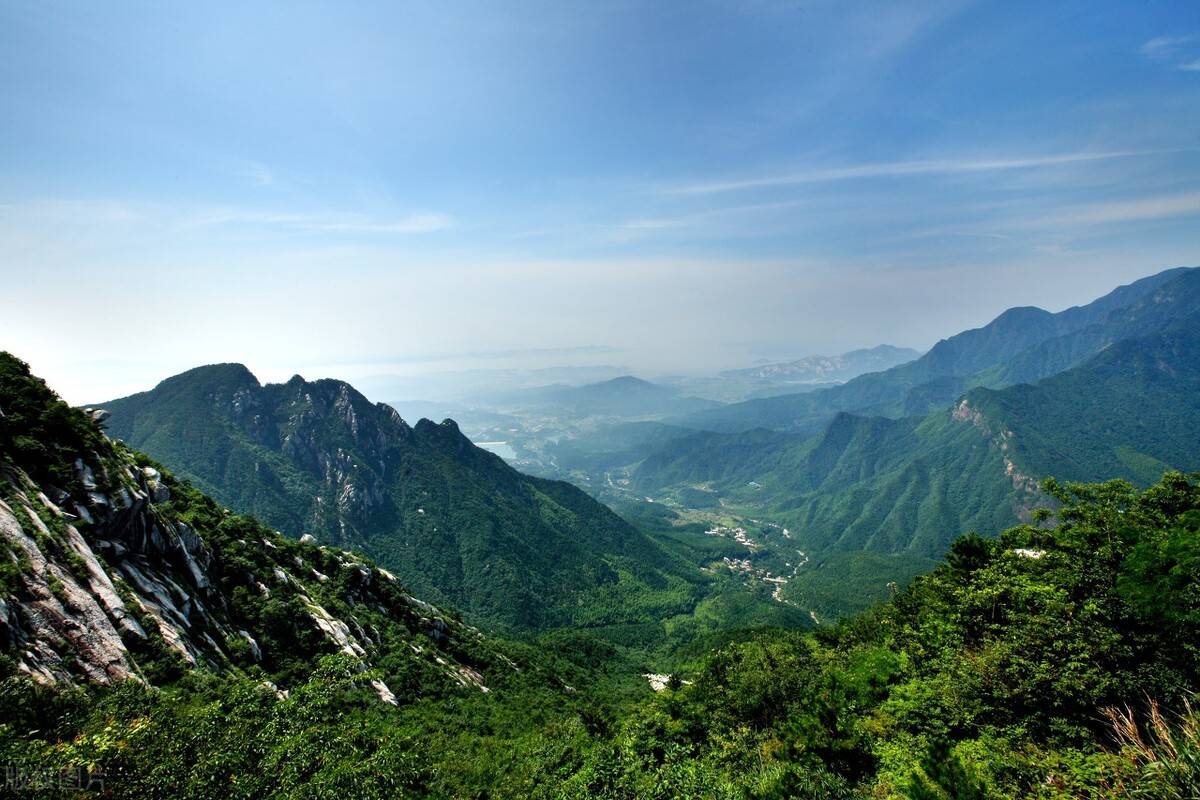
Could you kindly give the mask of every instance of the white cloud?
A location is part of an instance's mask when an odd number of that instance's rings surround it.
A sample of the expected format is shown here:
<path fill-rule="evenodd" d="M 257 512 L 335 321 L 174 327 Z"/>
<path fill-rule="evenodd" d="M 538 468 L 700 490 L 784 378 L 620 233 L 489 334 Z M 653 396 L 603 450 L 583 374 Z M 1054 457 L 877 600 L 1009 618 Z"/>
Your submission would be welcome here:
<path fill-rule="evenodd" d="M 431 233 L 448 229 L 454 226 L 454 219 L 449 215 L 433 213 L 413 214 L 399 219 L 386 221 L 317 219 L 302 224 L 306 229 L 316 232 L 382 234 L 420 234 Z"/>
<path fill-rule="evenodd" d="M 1200 41 L 1200 34 L 1188 34 L 1179 36 L 1165 36 L 1153 38 L 1144 43 L 1140 49 L 1143 54 L 1153 57 L 1158 57 L 1172 54 L 1181 47 L 1194 42 Z"/>
<path fill-rule="evenodd" d="M 437 232 L 453 227 L 456 223 L 452 216 L 440 213 L 420 213 L 394 218 L 373 217 L 365 215 L 340 213 L 320 214 L 261 211 L 238 208 L 229 208 L 212 211 L 204 211 L 188 214 L 184 220 L 186 224 L 197 226 L 243 225 L 285 229 L 300 232 L 342 234 L 415 235 Z"/>
<path fill-rule="evenodd" d="M 1157 37 L 1147 41 L 1141 46 L 1140 51 L 1146 57 L 1156 61 L 1172 64 L 1175 68 L 1184 71 L 1200 71 L 1200 57 L 1196 57 L 1200 49 L 1200 33 L 1191 33 L 1182 35 Z"/>
<path fill-rule="evenodd" d="M 1029 227 L 1058 227 L 1099 225 L 1196 215 L 1200 213 L 1200 192 L 1147 197 L 1131 200 L 1100 203 L 1076 207 L 1028 221 Z"/>
<path fill-rule="evenodd" d="M 974 159 L 944 159 L 884 162 L 807 170 L 753 178 L 687 184 L 669 189 L 669 193 L 695 195 L 825 182 L 878 178 L 895 178 L 924 175 L 978 173 L 1005 170 L 1026 169 L 1156 154 L 1163 151 L 1089 151 L 1041 156 Z"/>
<path fill-rule="evenodd" d="M 455 217 L 444 213 L 422 212 L 394 217 L 343 212 L 298 212 L 259 210 L 242 207 L 201 208 L 168 206 L 160 204 L 130 202 L 114 199 L 83 200 L 35 199 L 19 202 L 0 204 L 0 230 L 25 231 L 43 226 L 69 226 L 77 228 L 123 224 L 142 224 L 161 230 L 168 227 L 191 228 L 226 226 L 247 226 L 298 232 L 341 234 L 417 235 L 442 231 L 456 226 Z"/>
<path fill-rule="evenodd" d="M 701 227 L 711 230 L 724 218 L 734 218 L 750 216 L 764 212 L 770 212 L 795 207 L 796 202 L 770 202 L 714 208 L 690 214 L 673 217 L 637 218 L 619 223 L 614 227 L 619 231 L 626 233 L 649 233 Z"/>

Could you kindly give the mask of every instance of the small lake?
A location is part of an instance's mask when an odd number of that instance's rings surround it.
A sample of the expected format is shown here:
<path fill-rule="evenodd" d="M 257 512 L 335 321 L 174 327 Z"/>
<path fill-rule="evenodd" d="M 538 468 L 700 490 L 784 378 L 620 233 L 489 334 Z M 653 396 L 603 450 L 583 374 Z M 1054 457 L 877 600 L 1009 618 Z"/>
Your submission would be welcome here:
<path fill-rule="evenodd" d="M 506 460 L 516 460 L 517 455 L 513 447 L 507 441 L 493 441 L 491 442 L 474 442 L 477 446 L 492 452 Z"/>

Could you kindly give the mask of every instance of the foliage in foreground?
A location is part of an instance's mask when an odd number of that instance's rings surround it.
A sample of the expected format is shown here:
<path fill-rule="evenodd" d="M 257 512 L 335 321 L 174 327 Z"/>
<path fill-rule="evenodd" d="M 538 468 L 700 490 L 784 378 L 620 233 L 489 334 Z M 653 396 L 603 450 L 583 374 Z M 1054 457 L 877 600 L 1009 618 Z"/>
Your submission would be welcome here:
<path fill-rule="evenodd" d="M 668 691 L 644 700 L 594 691 L 588 684 L 603 668 L 603 651 L 575 644 L 560 651 L 578 663 L 555 662 L 574 692 L 533 677 L 485 694 L 465 692 L 416 699 L 395 710 L 373 701 L 335 656 L 283 700 L 247 679 L 192 674 L 160 690 L 129 685 L 105 692 L 52 693 L 10 676 L 0 688 L 0 761 L 25 765 L 102 768 L 113 797 L 574 797 L 1047 798 L 1194 797 L 1200 774 L 1197 718 L 1187 704 L 1200 674 L 1200 476 L 1170 475 L 1143 493 L 1123 482 L 1045 487 L 1062 502 L 1056 527 L 1013 527 L 998 539 L 960 538 L 942 565 L 887 604 L 834 628 L 810 634 L 775 630 L 751 632 L 697 658 Z M 528 647 L 526 658 L 552 657 L 545 648 Z"/>

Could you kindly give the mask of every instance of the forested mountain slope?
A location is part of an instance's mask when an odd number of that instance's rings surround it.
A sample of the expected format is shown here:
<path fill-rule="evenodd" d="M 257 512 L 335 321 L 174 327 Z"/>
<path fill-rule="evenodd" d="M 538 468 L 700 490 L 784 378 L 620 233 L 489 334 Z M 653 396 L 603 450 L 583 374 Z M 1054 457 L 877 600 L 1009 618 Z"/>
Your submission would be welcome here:
<path fill-rule="evenodd" d="M 659 693 L 609 698 L 588 691 L 609 665 L 613 652 L 584 634 L 541 640 L 510 664 L 494 644 L 398 592 L 385 574 L 346 555 L 289 542 L 204 500 L 186 485 L 142 471 L 144 486 L 121 448 L 107 449 L 91 421 L 60 404 L 13 403 L 11 372 L 0 368 L 0 441 L 7 475 L 25 484 L 5 491 L 30 521 L 30 536 L 48 563 L 12 559 L 10 529 L 4 594 L 7 637 L 0 660 L 0 757 L 9 765 L 7 790 L 18 797 L 257 799 L 302 797 L 689 798 L 1044 798 L 1048 800 L 1187 797 L 1200 780 L 1200 720 L 1192 709 L 1200 668 L 1194 643 L 1200 635 L 1200 477 L 1171 473 L 1143 493 L 1122 482 L 1044 487 L 1058 503 L 1055 525 L 1016 526 L 995 539 L 961 537 L 936 569 L 872 612 L 815 633 L 763 629 L 728 632 L 682 651 Z M 78 689 L 45 679 L 23 650 L 39 649 L 40 666 L 100 664 L 94 648 L 61 619 L 49 632 L 28 635 L 60 593 L 67 615 L 83 614 L 83 568 L 67 553 L 76 537 L 42 532 L 33 519 L 57 515 L 32 487 L 65 491 L 62 505 L 104 514 L 91 524 L 72 524 L 86 544 L 117 540 L 127 528 L 103 511 L 125 489 L 132 503 L 176 530 L 182 512 L 202 545 L 185 545 L 216 593 L 200 597 L 214 619 L 202 625 L 198 601 L 185 611 L 196 621 L 169 630 L 215 640 L 227 624 L 247 646 L 194 665 L 162 657 L 170 646 L 129 646 L 131 673 L 77 672 Z M 199 592 L 185 563 L 148 551 L 102 548 L 99 568 L 126 575 L 128 562 L 173 593 L 172 582 Z M 133 589 L 126 608 L 163 611 L 156 593 Z M 306 599 L 331 612 L 323 627 L 286 601 Z M 284 576 L 266 577 L 280 610 L 248 584 L 274 569 Z M 69 457 L 79 451 L 93 471 L 96 498 Z M 135 476 L 116 490 L 105 483 L 121 464 Z M 574 675 L 568 683 L 526 657 L 541 658 Z M 92 575 L 84 594 L 106 604 Z M 339 631 L 352 652 L 312 657 L 338 648 Z M 328 558 L 350 561 L 350 575 L 337 571 Z M 241 629 L 263 650 L 260 662 Z M 325 568 L 326 582 L 305 571 Z"/>
<path fill-rule="evenodd" d="M 1032 384 L 1020 384 L 1003 390 L 975 389 L 968 393 L 962 403 L 1006 430 L 1020 432 L 1008 441 L 1010 457 L 1026 472 L 1036 476 L 1057 475 L 1069 480 L 1092 481 L 1119 475 L 1144 486 L 1155 481 L 1165 468 L 1200 469 L 1200 315 L 1195 315 L 1162 334 L 1119 341 L 1082 366 Z"/>
<path fill-rule="evenodd" d="M 949 411 L 898 420 L 839 414 L 818 437 L 809 438 L 763 430 L 734 434 L 700 433 L 646 459 L 634 473 L 634 484 L 639 490 L 654 493 L 681 484 L 702 485 L 737 503 L 774 514 L 784 519 L 799 547 L 810 553 L 831 549 L 891 552 L 911 551 L 930 558 L 940 555 L 954 531 L 972 529 L 996 531 L 1016 521 L 1030 499 L 1024 492 L 1014 492 L 1013 480 L 1006 473 L 1003 453 L 979 429 L 954 418 Z"/>
<path fill-rule="evenodd" d="M 204 366 L 166 380 L 153 390 L 105 404 L 110 434 L 146 452 L 233 509 L 253 514 L 292 537 L 311 533 L 318 541 L 360 549 L 390 569 L 419 594 L 460 607 L 475 620 L 510 627 L 539 628 L 570 623 L 599 624 L 627 621 L 650 612 L 666 617 L 694 604 L 705 576 L 668 553 L 601 504 L 570 484 L 525 476 L 465 438 L 453 422 L 406 424 L 390 406 L 373 404 L 343 381 L 306 381 L 297 376 L 286 383 L 263 385 L 241 364 Z"/>
<path fill-rule="evenodd" d="M 801 592 L 821 581 L 820 566 L 830 558 L 839 564 L 830 574 L 830 582 L 850 571 L 878 574 L 877 592 L 888 579 L 903 579 L 942 554 L 952 538 L 965 529 L 991 534 L 1028 517 L 1030 509 L 1043 501 L 1036 488 L 1042 478 L 1055 475 L 1071 481 L 1120 476 L 1146 486 L 1167 469 L 1200 470 L 1200 317 L 1190 317 L 1164 333 L 1118 342 L 1084 364 L 1036 383 L 996 390 L 979 388 L 967 393 L 954 408 L 897 420 L 840 414 L 816 438 L 763 430 L 734 434 L 701 433 L 669 443 L 641 463 L 634 475 L 634 486 L 648 494 L 696 484 L 720 492 L 729 503 L 772 514 L 785 523 L 818 568 L 801 573 L 787 592 Z M 918 560 L 891 566 L 881 556 L 914 556 Z M 878 555 L 849 562 L 846 554 L 862 551 Z"/>
<path fill-rule="evenodd" d="M 1200 676 L 1196 650 L 1200 572 L 1200 478 L 1172 473 L 1142 494 L 1123 482 L 1051 488 L 1061 509 L 1054 527 L 1016 526 L 992 541 L 971 535 L 957 540 L 943 563 L 882 607 L 812 636 L 768 631 L 742 637 L 701 659 L 688 684 L 663 694 L 625 721 L 612 749 L 592 755 L 589 789 L 595 796 L 646 796 L 665 784 L 679 797 L 713 796 L 718 788 L 733 797 L 974 799 L 1179 798 L 1192 796 L 1200 778 L 1200 724 L 1192 694 Z M 619 793 L 631 783 L 643 792 Z"/>

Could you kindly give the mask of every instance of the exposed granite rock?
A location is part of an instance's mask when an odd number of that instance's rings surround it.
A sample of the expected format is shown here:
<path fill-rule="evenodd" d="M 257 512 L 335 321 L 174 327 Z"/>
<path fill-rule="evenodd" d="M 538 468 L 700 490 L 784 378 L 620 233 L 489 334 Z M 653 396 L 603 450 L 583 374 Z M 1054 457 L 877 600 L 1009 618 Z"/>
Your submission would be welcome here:
<path fill-rule="evenodd" d="M 5 417 L 5 437 L 36 434 L 44 448 L 0 448 L 0 559 L 7 563 L 0 575 L 0 646 L 5 672 L 12 668 L 46 684 L 112 684 L 123 680 L 173 682 L 187 669 L 236 674 L 256 663 L 280 684 L 303 680 L 327 655 L 341 653 L 383 702 L 398 702 L 385 682 L 394 674 L 410 675 L 395 658 L 422 661 L 422 674 L 441 677 L 444 685 L 463 684 L 463 675 L 511 667 L 478 632 L 429 605 L 415 603 L 397 584 L 355 554 L 291 541 L 250 518 L 234 515 L 191 487 L 147 464 L 146 458 L 107 438 L 98 424 L 106 413 L 68 409 L 19 360 L 0 352 L 0 367 L 5 378 L 0 406 L 17 399 L 31 430 L 23 430 Z M 309 388 L 302 383 L 295 387 L 307 403 L 333 406 L 355 436 L 369 437 L 353 397 L 332 381 Z M 217 367 L 227 378 L 216 388 L 267 434 L 252 388 L 258 383 L 244 367 Z M 75 415 L 68 424 L 37 428 L 35 408 L 40 401 L 47 412 Z M 340 450 L 329 464 L 342 476 L 361 468 L 355 458 Z M 342 497 L 355 500 L 372 493 L 347 483 Z"/>
<path fill-rule="evenodd" d="M 225 616 L 226 599 L 218 594 L 210 572 L 215 557 L 201 535 L 186 523 L 160 513 L 157 504 L 170 500 L 171 490 L 157 470 L 128 463 L 106 467 L 96 456 L 77 459 L 72 466 L 85 496 L 77 499 L 49 486 L 44 492 L 19 470 L 3 477 L 10 502 L 0 501 L 0 541 L 23 568 L 18 592 L 0 598 L 0 647 L 12 654 L 19 669 L 41 683 L 112 683 L 124 679 L 144 680 L 128 643 L 149 638 L 139 619 L 152 621 L 156 634 L 190 666 L 211 669 L 234 669 L 228 642 L 243 639 L 254 662 L 264 661 L 262 646 L 250 631 L 230 625 Z M 270 558 L 269 572 L 278 584 L 299 591 L 312 623 L 338 651 L 357 660 L 364 672 L 383 637 L 351 616 L 342 620 L 305 591 L 306 586 L 327 584 L 331 579 L 298 555 L 286 556 L 280 542 L 264 538 L 256 541 Z M 479 631 L 447 620 L 436 607 L 402 594 L 402 609 L 390 608 L 372 595 L 376 583 L 395 584 L 395 577 L 367 565 L 348 553 L 332 555 L 350 575 L 351 601 L 406 618 L 404 624 L 453 650 L 456 641 L 477 642 Z M 480 672 L 443 652 L 429 655 L 454 682 L 486 691 Z M 384 703 L 399 702 L 384 681 L 374 677 L 367 682 Z M 272 590 L 251 574 L 246 583 L 265 599 Z M 50 499 L 50 493 L 73 506 L 74 515 Z M 307 535 L 301 544 L 313 545 L 316 539 Z"/>

